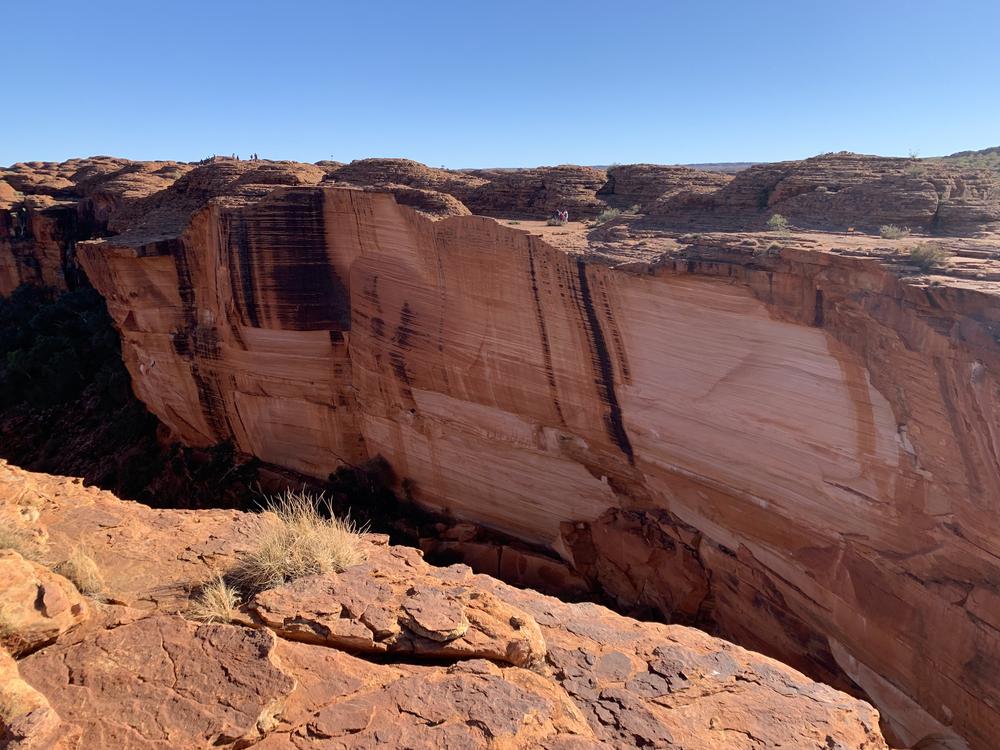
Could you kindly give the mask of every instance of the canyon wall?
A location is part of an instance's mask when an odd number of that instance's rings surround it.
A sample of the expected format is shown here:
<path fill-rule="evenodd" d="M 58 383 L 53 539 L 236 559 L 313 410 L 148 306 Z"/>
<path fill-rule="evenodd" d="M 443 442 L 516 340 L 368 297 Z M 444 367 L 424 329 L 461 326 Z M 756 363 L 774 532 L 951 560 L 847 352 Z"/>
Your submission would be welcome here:
<path fill-rule="evenodd" d="M 200 446 L 227 440 L 266 461 L 318 477 L 381 454 L 398 475 L 400 493 L 414 502 L 548 548 L 626 605 L 653 607 L 676 621 L 710 622 L 719 632 L 841 687 L 859 686 L 880 706 L 889 732 L 906 744 L 955 732 L 984 750 L 1000 735 L 999 540 L 1000 306 L 991 284 L 901 277 L 876 257 L 853 257 L 790 241 L 770 249 L 694 236 L 673 254 L 651 253 L 617 265 L 599 253 L 569 253 L 535 234 L 479 216 L 426 217 L 385 193 L 323 186 L 280 188 L 257 201 L 214 201 L 193 212 L 181 233 L 133 233 L 77 245 L 80 261 L 117 323 L 135 392 L 181 441 Z"/>

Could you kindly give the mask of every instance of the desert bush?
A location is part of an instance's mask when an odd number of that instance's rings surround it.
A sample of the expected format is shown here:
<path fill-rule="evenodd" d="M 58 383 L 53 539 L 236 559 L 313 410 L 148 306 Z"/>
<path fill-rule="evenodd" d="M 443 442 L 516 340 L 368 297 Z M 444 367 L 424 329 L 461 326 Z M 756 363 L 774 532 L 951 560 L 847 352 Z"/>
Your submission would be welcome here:
<path fill-rule="evenodd" d="M 295 492 L 290 490 L 268 502 L 267 508 L 277 516 L 277 524 L 263 525 L 255 548 L 241 555 L 236 565 L 226 578 L 246 595 L 277 586 L 303 576 L 341 571 L 364 560 L 365 556 L 360 540 L 361 531 L 349 519 L 343 520 L 334 517 L 323 495 L 315 497 L 303 491 Z"/>
<path fill-rule="evenodd" d="M 546 225 L 551 226 L 562 226 L 566 223 L 561 220 L 554 217 L 549 217 L 546 222 Z"/>
<path fill-rule="evenodd" d="M 789 224 L 787 218 L 775 212 L 768 220 L 766 225 L 768 230 L 779 232 L 787 231 Z"/>
<path fill-rule="evenodd" d="M 908 258 L 911 263 L 919 267 L 922 271 L 927 272 L 941 265 L 950 255 L 949 251 L 944 250 L 941 246 L 934 243 L 925 243 L 909 249 Z"/>
<path fill-rule="evenodd" d="M 70 580 L 82 594 L 91 596 L 100 593 L 104 588 L 104 582 L 103 577 L 98 566 L 91 556 L 81 546 L 75 546 L 67 558 L 53 566 L 52 571 Z"/>
<path fill-rule="evenodd" d="M 622 212 L 616 208 L 606 208 L 595 219 L 595 224 L 602 224 L 617 218 Z"/>
<path fill-rule="evenodd" d="M 909 236 L 910 232 L 909 228 L 899 226 L 892 224 L 881 225 L 879 233 L 882 238 L 889 239 L 899 239 Z"/>
<path fill-rule="evenodd" d="M 634 204 L 628 208 L 629 213 L 638 214 L 642 212 L 642 208 L 640 204 Z"/>
<path fill-rule="evenodd" d="M 194 593 L 192 604 L 188 611 L 189 616 L 195 619 L 210 622 L 231 622 L 234 618 L 236 612 L 241 603 L 240 595 L 234 588 L 228 585 L 222 576 L 218 576 L 202 586 Z"/>

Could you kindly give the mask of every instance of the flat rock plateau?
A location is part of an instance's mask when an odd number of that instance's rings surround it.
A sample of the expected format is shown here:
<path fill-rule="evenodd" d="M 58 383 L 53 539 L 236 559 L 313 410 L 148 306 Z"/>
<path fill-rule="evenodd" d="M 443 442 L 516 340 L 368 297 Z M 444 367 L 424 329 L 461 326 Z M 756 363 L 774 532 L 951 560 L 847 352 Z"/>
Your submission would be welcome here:
<path fill-rule="evenodd" d="M 754 165 L 734 174 L 660 165 L 453 171 L 394 158 L 312 164 L 214 159 L 197 164 L 98 158 L 0 168 L 0 297 L 25 288 L 97 291 L 113 322 L 132 393 L 153 416 L 157 441 L 203 451 L 221 446 L 292 476 L 322 482 L 341 469 L 382 461 L 400 508 L 432 513 L 439 521 L 415 549 L 367 533 L 364 561 L 340 572 L 303 578 L 249 596 L 229 623 L 191 620 L 191 592 L 231 566 L 274 517 L 232 509 L 154 509 L 73 480 L 0 464 L 0 528 L 40 552 L 1 551 L 0 744 L 20 748 L 164 747 L 759 748 L 993 750 L 1000 739 L 1000 171 L 975 159 L 902 159 L 832 153 L 803 161 Z M 60 563 L 85 546 L 101 575 L 101 592 L 81 592 Z M 531 589 L 601 602 L 660 623 L 633 620 L 596 603 L 563 601 Z M 557 209 L 570 212 L 566 225 L 546 221 Z M 422 555 L 462 561 L 435 567 Z M 777 213 L 789 226 L 767 228 Z"/>

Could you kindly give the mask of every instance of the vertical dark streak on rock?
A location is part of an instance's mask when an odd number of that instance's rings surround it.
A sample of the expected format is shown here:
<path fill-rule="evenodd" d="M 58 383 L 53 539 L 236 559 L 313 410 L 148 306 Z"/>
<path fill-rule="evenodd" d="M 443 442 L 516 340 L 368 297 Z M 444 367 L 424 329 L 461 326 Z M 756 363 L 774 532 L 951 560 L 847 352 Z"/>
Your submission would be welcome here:
<path fill-rule="evenodd" d="M 414 325 L 416 316 L 408 304 L 405 300 L 400 312 L 400 322 L 397 326 L 392 340 L 400 349 L 406 349 L 411 348 L 411 340 L 417 333 Z"/>
<path fill-rule="evenodd" d="M 605 424 L 608 435 L 616 443 L 628 460 L 630 465 L 634 465 L 634 452 L 624 427 L 623 419 L 614 384 L 614 370 L 605 338 L 593 302 L 586 270 L 586 262 L 581 258 L 577 258 L 578 298 L 586 318 L 588 337 L 593 363 L 596 367 L 595 380 L 601 400 L 608 405 L 608 411 L 605 415 Z"/>
<path fill-rule="evenodd" d="M 207 424 L 213 433 L 212 437 L 217 441 L 224 441 L 233 438 L 233 431 L 226 414 L 224 397 L 213 372 L 206 372 L 199 366 L 198 359 L 219 360 L 218 337 L 214 329 L 200 327 L 198 323 L 194 286 L 185 246 L 182 240 L 171 241 L 171 253 L 174 259 L 178 282 L 178 291 L 181 302 L 185 329 L 174 336 L 174 349 L 190 361 L 190 371 L 197 390 L 200 407 Z"/>
<path fill-rule="evenodd" d="M 551 399 L 554 405 L 560 424 L 565 426 L 565 421 L 558 395 L 558 390 L 552 361 L 550 344 L 540 299 L 532 240 L 529 237 L 528 250 L 528 257 L 532 292 L 537 322 L 539 330 L 543 353 L 543 358 Z"/>
<path fill-rule="evenodd" d="M 277 205 L 260 214 L 261 231 L 268 243 L 269 253 L 269 275 L 273 285 L 274 316 L 289 330 L 313 330 L 334 329 L 344 331 L 350 329 L 350 302 L 347 288 L 328 259 L 327 255 L 323 192 L 319 190 L 291 192 Z"/>
<path fill-rule="evenodd" d="M 236 246 L 236 253 L 239 266 L 239 275 L 241 287 L 242 307 L 249 325 L 256 328 L 261 328 L 254 289 L 252 263 L 250 258 L 251 248 L 248 228 L 245 218 L 241 212 L 231 218 L 230 225 L 231 229 L 230 236 L 234 239 Z"/>
<path fill-rule="evenodd" d="M 815 291 L 814 314 L 813 326 L 822 328 L 824 324 L 824 298 L 823 291 L 817 288 Z"/>
<path fill-rule="evenodd" d="M 608 295 L 606 287 L 602 285 L 601 290 L 601 297 L 605 313 L 605 318 L 610 329 L 612 339 L 620 371 L 625 384 L 631 384 L 631 374 L 622 338 L 614 316 L 609 295 Z"/>

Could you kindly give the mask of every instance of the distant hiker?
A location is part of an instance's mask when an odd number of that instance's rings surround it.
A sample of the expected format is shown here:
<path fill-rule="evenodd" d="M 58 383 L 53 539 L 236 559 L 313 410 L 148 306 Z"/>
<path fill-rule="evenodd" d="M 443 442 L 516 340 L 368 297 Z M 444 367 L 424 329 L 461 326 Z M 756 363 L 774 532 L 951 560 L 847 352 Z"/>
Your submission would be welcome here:
<path fill-rule="evenodd" d="M 568 212 L 567 210 L 563 210 L 559 212 L 559 220 L 564 223 L 568 223 Z"/>

